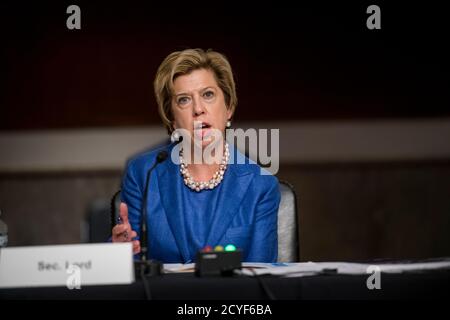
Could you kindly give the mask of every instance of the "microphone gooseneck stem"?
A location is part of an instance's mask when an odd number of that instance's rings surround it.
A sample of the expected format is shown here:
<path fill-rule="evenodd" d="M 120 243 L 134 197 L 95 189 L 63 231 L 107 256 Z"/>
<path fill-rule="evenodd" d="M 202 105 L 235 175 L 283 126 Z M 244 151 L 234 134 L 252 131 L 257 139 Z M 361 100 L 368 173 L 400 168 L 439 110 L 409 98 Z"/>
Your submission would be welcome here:
<path fill-rule="evenodd" d="M 142 203 L 141 220 L 140 236 L 141 250 L 141 262 L 146 263 L 149 259 L 149 248 L 148 239 L 147 216 L 147 211 L 148 191 L 150 183 L 151 174 L 154 168 L 160 163 L 166 160 L 168 156 L 167 152 L 163 150 L 159 152 L 156 158 L 155 162 L 152 166 L 147 172 L 143 197 Z"/>
<path fill-rule="evenodd" d="M 146 183 L 144 191 L 142 206 L 141 227 L 141 260 L 143 261 L 147 261 L 149 257 L 148 256 L 148 244 L 147 235 L 148 237 L 147 228 L 147 204 L 148 190 L 151 173 L 158 163 L 159 162 L 155 162 L 153 166 L 148 170 L 146 178 Z"/>

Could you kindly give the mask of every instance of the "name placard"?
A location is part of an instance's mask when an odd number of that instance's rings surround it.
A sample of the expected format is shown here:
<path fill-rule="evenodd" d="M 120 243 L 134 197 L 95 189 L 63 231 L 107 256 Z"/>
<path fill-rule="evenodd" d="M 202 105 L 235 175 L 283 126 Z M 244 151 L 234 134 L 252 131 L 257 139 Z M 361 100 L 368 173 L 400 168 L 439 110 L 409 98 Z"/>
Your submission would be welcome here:
<path fill-rule="evenodd" d="M 66 286 L 70 289 L 79 289 L 84 285 L 128 284 L 134 282 L 132 243 L 102 243 L 97 244 L 56 245 L 46 246 L 14 247 L 0 249 L 0 288 L 34 287 L 39 286 L 43 287 L 50 286 Z"/>

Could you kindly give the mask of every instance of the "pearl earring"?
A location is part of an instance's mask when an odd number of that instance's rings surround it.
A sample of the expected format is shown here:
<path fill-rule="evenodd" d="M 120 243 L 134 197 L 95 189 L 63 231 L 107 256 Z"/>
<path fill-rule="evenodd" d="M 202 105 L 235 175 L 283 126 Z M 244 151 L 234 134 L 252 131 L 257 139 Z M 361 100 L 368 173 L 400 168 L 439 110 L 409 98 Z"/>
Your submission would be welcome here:
<path fill-rule="evenodd" d="M 179 141 L 180 137 L 180 135 L 178 131 L 176 130 L 175 129 L 172 133 L 170 138 L 172 143 Z"/>
<path fill-rule="evenodd" d="M 229 128 L 231 127 L 231 122 L 229 119 L 226 124 L 226 127 Z"/>

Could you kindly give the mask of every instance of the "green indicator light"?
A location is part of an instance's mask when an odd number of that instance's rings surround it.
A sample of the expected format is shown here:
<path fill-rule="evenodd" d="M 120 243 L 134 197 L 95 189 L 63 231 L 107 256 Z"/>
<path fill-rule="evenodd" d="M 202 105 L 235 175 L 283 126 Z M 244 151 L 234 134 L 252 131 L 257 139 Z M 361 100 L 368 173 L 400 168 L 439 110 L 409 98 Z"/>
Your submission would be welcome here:
<path fill-rule="evenodd" d="M 236 251 L 236 247 L 234 245 L 230 244 L 229 244 L 225 246 L 225 251 L 231 252 L 232 251 Z"/>

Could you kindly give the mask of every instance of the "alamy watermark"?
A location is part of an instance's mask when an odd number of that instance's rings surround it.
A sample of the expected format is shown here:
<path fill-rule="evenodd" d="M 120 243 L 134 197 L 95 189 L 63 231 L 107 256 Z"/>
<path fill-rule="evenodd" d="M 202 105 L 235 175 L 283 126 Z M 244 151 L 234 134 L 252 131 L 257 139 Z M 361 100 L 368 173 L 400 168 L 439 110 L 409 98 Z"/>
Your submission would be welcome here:
<path fill-rule="evenodd" d="M 66 12 L 66 13 L 71 15 L 66 19 L 66 25 L 69 30 L 71 30 L 75 29 L 80 30 L 81 28 L 81 10 L 79 6 L 77 5 L 71 5 L 67 7 Z"/>
<path fill-rule="evenodd" d="M 366 25 L 369 30 L 380 29 L 381 29 L 381 10 L 379 6 L 375 5 L 369 5 L 366 11 L 367 14 L 372 14 L 367 18 L 366 23 Z"/>
<path fill-rule="evenodd" d="M 176 140 L 182 139 L 181 143 L 177 144 L 171 153 L 171 160 L 176 164 L 180 164 L 179 154 L 181 147 L 183 150 L 183 157 L 187 164 L 219 164 L 222 160 L 223 150 L 224 146 L 223 141 L 223 133 L 219 130 L 214 128 L 202 129 L 202 122 L 195 121 L 193 139 L 190 131 L 186 129 L 176 129 L 172 135 L 176 135 Z M 250 128 L 246 130 L 240 129 L 227 129 L 225 136 L 226 141 L 233 144 L 238 150 L 255 158 L 258 163 L 262 167 L 260 171 L 261 175 L 277 174 L 279 167 L 279 129 L 258 129 Z M 229 158 L 229 164 L 245 164 L 246 160 L 245 157 L 239 157 L 235 156 Z M 203 146 L 204 141 L 209 144 Z"/>
<path fill-rule="evenodd" d="M 81 289 L 81 268 L 78 266 L 74 264 L 70 264 L 66 270 L 66 272 L 68 275 L 66 282 L 66 285 L 69 290 L 77 289 Z"/>
<path fill-rule="evenodd" d="M 369 290 L 380 289 L 381 289 L 381 268 L 378 266 L 374 265 L 370 265 L 366 270 L 367 275 L 368 274 L 372 274 L 367 278 L 366 283 L 366 285 Z"/>

